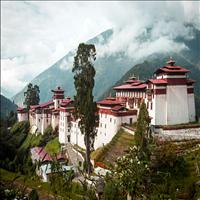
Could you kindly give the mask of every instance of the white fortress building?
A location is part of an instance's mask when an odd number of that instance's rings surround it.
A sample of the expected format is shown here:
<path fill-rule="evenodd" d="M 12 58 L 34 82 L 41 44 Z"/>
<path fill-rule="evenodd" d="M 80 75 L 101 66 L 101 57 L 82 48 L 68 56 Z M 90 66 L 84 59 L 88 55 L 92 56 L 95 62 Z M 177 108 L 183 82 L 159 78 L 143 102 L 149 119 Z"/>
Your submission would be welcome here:
<path fill-rule="evenodd" d="M 167 65 L 156 70 L 154 74 L 154 78 L 146 81 L 142 81 L 138 80 L 134 77 L 130 77 L 124 84 L 113 88 L 116 92 L 116 96 L 107 98 L 98 102 L 97 102 L 99 118 L 99 125 L 97 128 L 97 135 L 95 139 L 94 147 L 95 149 L 109 143 L 113 137 L 121 127 L 124 124 L 131 124 L 137 121 L 137 117 L 139 112 L 139 108 L 142 101 L 146 103 L 150 118 L 151 118 L 151 125 L 158 128 L 158 133 L 166 133 L 159 128 L 162 126 L 184 124 L 195 121 L 196 114 L 195 113 L 194 90 L 194 85 L 195 81 L 187 77 L 188 70 L 179 66 L 175 66 L 175 62 L 171 59 L 167 63 Z M 74 103 L 75 102 L 68 97 L 64 99 L 64 91 L 59 87 L 52 91 L 53 93 L 53 97 L 51 101 L 37 105 L 32 106 L 28 114 L 25 108 L 18 108 L 18 121 L 28 120 L 28 115 L 32 129 L 35 133 L 39 132 L 43 135 L 45 130 L 50 124 L 54 130 L 58 127 L 59 137 L 59 142 L 62 144 L 70 143 L 75 144 L 85 149 L 84 138 L 78 126 L 78 121 L 73 118 Z M 200 128 L 197 128 L 195 133 L 200 137 Z M 180 130 L 184 133 L 188 132 L 184 130 Z M 181 131 L 174 131 L 178 133 Z M 194 130 L 192 130 L 193 135 Z"/>

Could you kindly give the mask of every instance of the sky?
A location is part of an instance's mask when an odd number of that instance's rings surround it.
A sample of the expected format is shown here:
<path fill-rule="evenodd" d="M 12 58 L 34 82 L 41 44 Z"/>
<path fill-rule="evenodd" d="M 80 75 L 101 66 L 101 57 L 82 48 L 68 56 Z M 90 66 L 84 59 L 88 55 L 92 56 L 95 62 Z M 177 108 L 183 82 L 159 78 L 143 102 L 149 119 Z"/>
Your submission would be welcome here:
<path fill-rule="evenodd" d="M 198 29 L 200 29 L 200 3 L 191 1 L 167 2 L 150 1 L 150 2 L 123 1 L 97 2 L 83 1 L 85 2 L 53 1 L 1 1 L 1 85 L 2 93 L 9 97 L 11 97 L 18 92 L 35 77 L 53 64 L 65 55 L 71 50 L 77 48 L 78 44 L 92 38 L 97 35 L 106 30 L 112 28 L 114 33 L 112 38 L 107 45 L 99 45 L 97 51 L 99 56 L 109 55 L 120 51 L 125 50 L 130 57 L 134 55 L 135 57 L 140 58 L 145 54 L 153 53 L 156 49 L 162 51 L 171 47 L 174 39 L 179 35 L 189 40 L 194 36 L 189 28 L 185 27 L 185 23 L 191 23 Z M 140 34 L 150 27 L 153 29 L 151 39 L 141 45 L 136 39 Z M 183 44 L 173 44 L 177 51 L 188 48 Z"/>

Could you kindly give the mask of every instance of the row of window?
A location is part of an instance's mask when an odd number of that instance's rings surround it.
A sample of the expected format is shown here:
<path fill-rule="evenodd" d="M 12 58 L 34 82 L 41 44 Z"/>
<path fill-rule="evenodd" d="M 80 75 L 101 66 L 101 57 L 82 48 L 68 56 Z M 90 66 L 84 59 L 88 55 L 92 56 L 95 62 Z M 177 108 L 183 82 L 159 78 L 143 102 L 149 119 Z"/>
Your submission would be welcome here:
<path fill-rule="evenodd" d="M 147 109 L 148 109 L 152 110 L 153 108 L 153 102 L 149 102 L 148 100 L 147 105 Z"/>
<path fill-rule="evenodd" d="M 147 95 L 143 92 L 117 92 L 116 95 L 118 97 L 138 97 L 145 98 L 146 96 Z"/>

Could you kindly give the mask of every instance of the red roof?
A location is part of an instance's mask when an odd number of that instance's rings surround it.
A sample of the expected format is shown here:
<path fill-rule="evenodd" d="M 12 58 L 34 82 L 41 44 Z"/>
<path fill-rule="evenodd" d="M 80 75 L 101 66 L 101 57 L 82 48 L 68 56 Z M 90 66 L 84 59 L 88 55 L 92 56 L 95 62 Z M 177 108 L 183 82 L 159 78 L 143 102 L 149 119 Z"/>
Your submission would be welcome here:
<path fill-rule="evenodd" d="M 130 90 L 145 89 L 146 88 L 146 84 L 140 83 L 135 83 L 131 84 L 126 84 L 112 88 L 115 90 Z"/>
<path fill-rule="evenodd" d="M 64 107 L 74 102 L 74 100 L 72 100 L 68 97 L 67 99 L 63 99 L 61 102 L 61 106 L 65 106 Z"/>
<path fill-rule="evenodd" d="M 167 84 L 167 83 L 166 79 L 150 79 L 146 81 L 149 82 L 150 82 L 156 85 L 163 84 Z"/>
<path fill-rule="evenodd" d="M 121 103 L 121 102 L 116 100 L 116 99 L 111 100 L 109 99 L 103 99 L 105 100 L 98 101 L 97 104 L 110 105 L 110 106 L 113 105 L 120 105 Z"/>
<path fill-rule="evenodd" d="M 23 108 L 19 107 L 18 106 L 17 111 L 23 111 L 27 109 L 25 108 Z"/>
<path fill-rule="evenodd" d="M 122 109 L 124 109 L 124 107 L 120 105 L 117 105 L 113 107 L 112 110 L 114 111 L 118 111 Z"/>
<path fill-rule="evenodd" d="M 51 101 L 46 102 L 38 105 L 34 105 L 30 106 L 31 108 L 32 109 L 43 108 L 53 104 L 55 103 L 51 100 Z"/>
<path fill-rule="evenodd" d="M 178 73 L 185 73 L 190 72 L 190 71 L 180 66 L 164 66 L 164 67 L 157 69 L 155 73 L 157 74 L 162 72 L 171 73 L 175 73 L 173 72 Z"/>

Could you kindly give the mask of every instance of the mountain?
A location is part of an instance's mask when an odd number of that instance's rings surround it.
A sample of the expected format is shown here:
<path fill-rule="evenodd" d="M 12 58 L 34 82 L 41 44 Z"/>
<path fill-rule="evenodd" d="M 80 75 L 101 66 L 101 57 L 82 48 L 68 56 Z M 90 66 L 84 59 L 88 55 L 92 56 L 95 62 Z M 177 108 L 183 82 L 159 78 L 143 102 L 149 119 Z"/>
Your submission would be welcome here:
<path fill-rule="evenodd" d="M 72 61 L 69 66 L 68 64 L 70 60 L 73 60 L 74 55 L 73 51 L 72 51 L 58 61 L 30 82 L 38 85 L 40 89 L 40 96 L 41 102 L 47 101 L 52 98 L 52 94 L 51 90 L 58 86 L 64 88 L 66 96 L 73 96 L 75 93 L 73 77 L 72 68 Z M 123 73 L 129 69 L 133 62 L 125 56 L 120 60 L 118 59 L 119 55 L 115 55 L 104 58 L 96 59 L 95 64 L 96 73 L 95 82 L 94 95 L 97 99 L 107 88 L 114 83 L 112 82 L 117 80 L 121 77 Z M 102 45 L 108 42 L 113 33 L 113 30 L 107 30 L 98 36 L 88 41 L 87 43 L 91 43 L 96 44 L 100 42 Z M 12 98 L 18 105 L 22 105 L 24 98 L 23 94 L 26 89 L 26 87 Z M 124 63 L 124 59 L 127 59 L 126 63 Z M 64 65 L 65 69 L 62 69 Z"/>
<path fill-rule="evenodd" d="M 0 100 L 1 110 L 0 114 L 1 118 L 2 118 L 9 115 L 10 112 L 13 111 L 15 112 L 17 108 L 17 106 L 11 101 L 7 98 L 2 95 L 0 95 Z"/>
<path fill-rule="evenodd" d="M 115 34 L 111 29 L 104 32 L 90 40 L 86 43 L 93 43 L 97 48 L 97 59 L 95 62 L 95 66 L 96 72 L 94 93 L 95 99 L 99 99 L 106 90 L 122 77 L 124 73 L 128 71 L 131 67 L 137 64 L 154 57 L 157 59 L 157 54 L 154 52 L 147 56 L 143 56 L 141 59 L 136 59 L 134 55 L 128 56 L 127 50 L 125 49 L 108 54 L 102 55 L 98 57 L 98 46 L 100 45 L 102 49 L 110 50 L 109 42 L 112 41 Z M 40 96 L 41 102 L 47 101 L 52 98 L 51 89 L 60 86 L 64 88 L 66 96 L 73 96 L 75 93 L 72 69 L 73 58 L 75 53 L 72 51 L 58 61 L 31 81 L 31 83 L 39 85 L 40 91 Z M 189 53 L 185 50 L 179 53 L 179 57 L 184 60 L 200 69 L 200 60 L 198 56 L 196 56 L 198 51 L 200 53 L 200 48 L 197 44 L 199 40 L 200 36 L 200 31 L 194 28 L 193 27 L 195 33 L 193 39 L 188 40 L 181 37 L 175 39 L 177 43 L 181 43 L 188 44 L 188 49 L 192 51 Z M 136 38 L 139 43 L 144 44 L 144 42 L 151 40 L 152 29 L 147 29 L 144 34 L 142 34 Z M 26 89 L 26 87 L 12 98 L 18 105 L 22 105 L 24 98 L 23 94 Z M 176 60 L 175 52 L 171 51 L 165 51 L 165 60 L 162 60 L 162 66 L 166 60 L 168 60 L 169 56 L 173 55 L 174 59 Z M 119 44 L 122 41 L 118 41 Z M 158 63 L 155 65 L 159 66 Z"/>
<path fill-rule="evenodd" d="M 155 55 L 149 57 L 148 60 L 134 66 L 123 75 L 117 82 L 107 89 L 103 95 L 98 98 L 102 99 L 110 95 L 114 96 L 115 94 L 114 90 L 112 88 L 115 86 L 121 85 L 123 83 L 131 76 L 134 74 L 137 78 L 138 76 L 140 80 L 146 80 L 153 77 L 153 72 L 157 70 L 156 69 L 165 65 L 164 61 L 165 61 L 169 58 L 162 54 L 153 54 Z M 176 64 L 180 66 L 182 66 L 192 71 L 188 74 L 190 78 L 196 80 L 195 87 L 195 97 L 196 111 L 198 116 L 200 116 L 200 70 L 195 66 L 187 60 L 182 57 L 181 55 L 174 53 L 174 58 L 176 58 Z"/>

